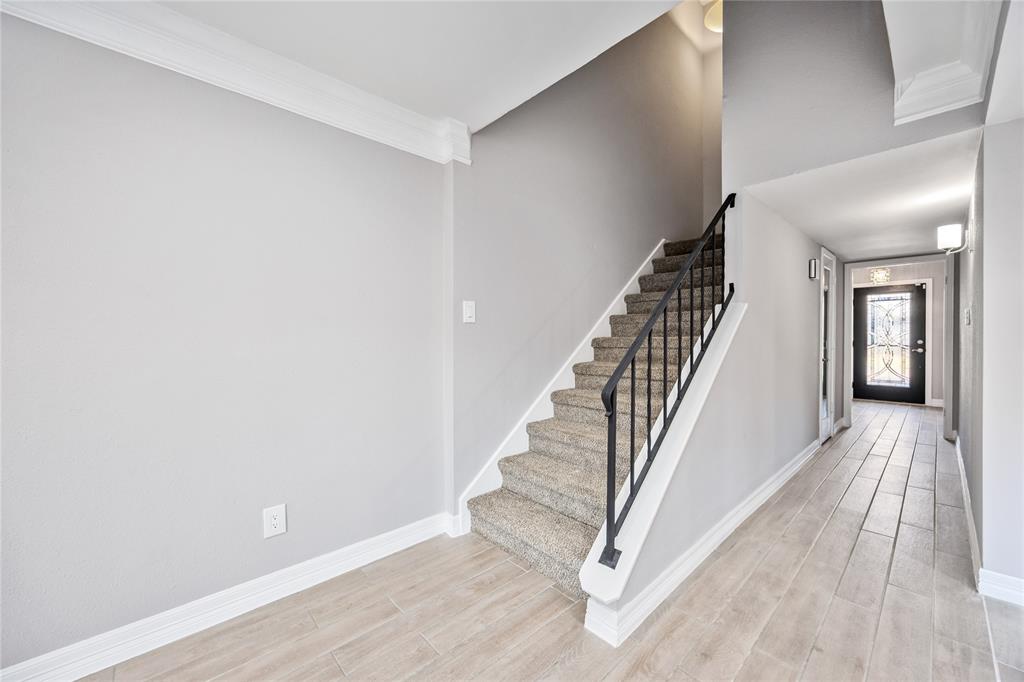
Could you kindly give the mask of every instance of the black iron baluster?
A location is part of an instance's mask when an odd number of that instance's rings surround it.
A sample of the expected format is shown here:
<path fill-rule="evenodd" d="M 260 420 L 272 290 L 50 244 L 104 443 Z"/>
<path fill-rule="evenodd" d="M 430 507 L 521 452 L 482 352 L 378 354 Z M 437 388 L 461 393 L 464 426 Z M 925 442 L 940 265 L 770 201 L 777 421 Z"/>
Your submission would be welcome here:
<path fill-rule="evenodd" d="M 712 330 L 717 329 L 718 319 L 716 312 L 716 301 L 715 290 L 718 281 L 717 272 L 717 263 L 718 259 L 717 254 L 717 227 L 712 232 L 712 295 L 712 307 L 711 311 L 712 321 Z"/>
<path fill-rule="evenodd" d="M 667 324 L 668 312 L 667 308 L 662 314 L 663 324 L 663 359 L 662 382 L 662 411 L 667 405 L 667 383 L 668 345 L 667 347 L 668 335 Z M 661 428 L 665 428 L 664 420 Z"/>
<path fill-rule="evenodd" d="M 651 440 L 650 436 L 651 430 L 651 392 L 652 374 L 651 370 L 652 360 L 652 330 L 649 329 L 647 339 L 647 361 L 646 384 L 646 411 L 647 455 L 649 460 L 651 451 Z"/>
<path fill-rule="evenodd" d="M 700 330 L 701 343 L 702 343 L 701 351 L 702 355 L 705 349 L 704 326 L 705 320 L 706 274 L 705 270 L 706 262 L 706 251 L 702 243 L 699 256 L 701 276 L 701 289 L 700 302 L 701 306 L 700 323 L 701 323 Z"/>
<path fill-rule="evenodd" d="M 636 381 L 635 360 L 635 355 L 631 360 L 631 372 L 630 411 L 630 496 L 632 497 L 634 493 L 635 484 L 634 461 L 635 463 L 635 385 Z"/>
<path fill-rule="evenodd" d="M 694 299 L 694 272 L 691 265 L 689 276 L 689 294 L 690 298 L 689 319 L 689 346 L 688 350 L 689 364 L 689 374 L 692 375 L 694 368 L 693 346 L 694 342 L 694 310 L 695 306 Z"/>
<path fill-rule="evenodd" d="M 677 330 L 676 334 L 677 338 L 677 388 L 681 379 L 682 370 L 681 363 L 681 338 L 682 334 L 681 327 L 682 318 L 681 311 L 681 307 L 682 303 L 681 298 L 681 288 L 677 288 L 676 292 L 677 316 Z"/>
<path fill-rule="evenodd" d="M 615 550 L 614 543 L 616 531 L 615 517 L 616 445 L 616 409 L 617 387 L 611 391 L 610 406 L 607 413 L 608 419 L 608 447 L 606 505 L 606 545 L 601 558 L 603 563 L 614 567 L 619 553 Z"/>

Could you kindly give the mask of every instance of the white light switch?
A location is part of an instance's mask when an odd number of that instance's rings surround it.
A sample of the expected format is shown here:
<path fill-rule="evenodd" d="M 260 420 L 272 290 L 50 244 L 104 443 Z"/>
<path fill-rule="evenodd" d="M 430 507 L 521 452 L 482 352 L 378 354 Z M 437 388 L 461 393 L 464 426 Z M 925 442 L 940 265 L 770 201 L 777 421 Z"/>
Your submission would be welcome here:
<path fill-rule="evenodd" d="M 971 326 L 972 322 L 972 309 L 970 305 L 964 309 L 964 320 L 965 326 Z"/>
<path fill-rule="evenodd" d="M 476 316 L 475 301 L 469 300 L 464 300 L 462 303 L 462 319 L 463 323 L 476 323 Z"/>

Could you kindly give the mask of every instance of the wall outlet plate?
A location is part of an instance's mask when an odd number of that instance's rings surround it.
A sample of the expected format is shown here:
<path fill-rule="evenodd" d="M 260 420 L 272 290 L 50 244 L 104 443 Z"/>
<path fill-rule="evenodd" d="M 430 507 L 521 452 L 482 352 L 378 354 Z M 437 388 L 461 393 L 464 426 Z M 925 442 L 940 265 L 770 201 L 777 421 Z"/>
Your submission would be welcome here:
<path fill-rule="evenodd" d="M 263 509 L 263 525 L 264 539 L 285 533 L 287 530 L 287 525 L 286 504 L 282 504 Z"/>
<path fill-rule="evenodd" d="M 476 316 L 475 301 L 469 300 L 464 300 L 462 303 L 462 319 L 463 323 L 476 323 Z"/>

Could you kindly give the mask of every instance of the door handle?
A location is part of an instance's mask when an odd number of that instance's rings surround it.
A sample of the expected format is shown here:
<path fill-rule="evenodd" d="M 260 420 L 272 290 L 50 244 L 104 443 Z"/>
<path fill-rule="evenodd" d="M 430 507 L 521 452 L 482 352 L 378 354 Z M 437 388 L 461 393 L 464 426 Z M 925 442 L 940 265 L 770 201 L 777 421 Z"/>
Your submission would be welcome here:
<path fill-rule="evenodd" d="M 911 350 L 913 351 L 911 352 L 920 353 L 924 353 L 926 349 L 922 348 L 916 348 Z"/>

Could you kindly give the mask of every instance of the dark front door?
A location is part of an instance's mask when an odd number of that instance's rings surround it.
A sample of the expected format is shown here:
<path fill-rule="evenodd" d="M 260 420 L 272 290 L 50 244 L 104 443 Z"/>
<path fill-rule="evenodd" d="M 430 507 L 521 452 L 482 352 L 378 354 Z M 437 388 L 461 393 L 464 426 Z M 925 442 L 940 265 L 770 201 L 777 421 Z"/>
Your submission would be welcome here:
<path fill-rule="evenodd" d="M 858 288 L 854 289 L 854 398 L 924 404 L 925 400 L 925 359 L 927 350 L 925 332 L 925 284 L 919 284 Z"/>

